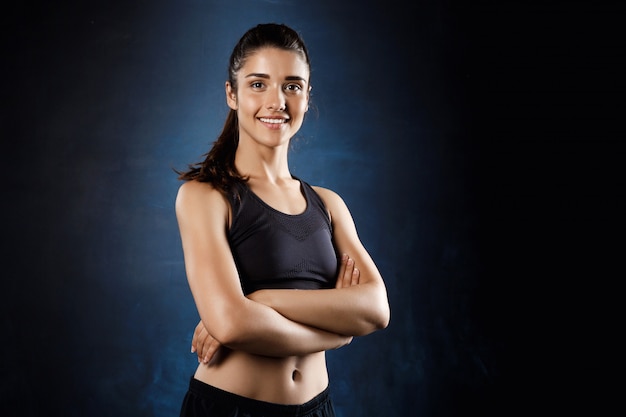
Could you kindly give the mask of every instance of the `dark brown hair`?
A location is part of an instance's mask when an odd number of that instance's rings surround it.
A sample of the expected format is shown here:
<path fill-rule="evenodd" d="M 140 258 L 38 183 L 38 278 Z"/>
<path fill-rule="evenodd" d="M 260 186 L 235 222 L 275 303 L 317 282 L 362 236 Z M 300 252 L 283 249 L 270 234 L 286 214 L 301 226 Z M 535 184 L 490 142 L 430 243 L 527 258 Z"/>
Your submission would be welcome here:
<path fill-rule="evenodd" d="M 210 182 L 215 188 L 227 193 L 235 182 L 246 182 L 246 178 L 242 177 L 235 167 L 235 155 L 239 141 L 239 133 L 237 112 L 231 109 L 228 114 L 222 131 L 203 161 L 189 166 L 187 171 L 181 172 L 177 171 L 180 180 L 195 180 L 203 182 Z M 228 80 L 235 93 L 237 89 L 237 73 L 244 65 L 247 58 L 260 49 L 267 47 L 273 47 L 298 53 L 305 60 L 310 70 L 310 61 L 307 49 L 301 37 L 297 32 L 285 25 L 269 23 L 271 24 L 260 24 L 248 30 L 241 38 L 235 47 L 229 59 Z"/>

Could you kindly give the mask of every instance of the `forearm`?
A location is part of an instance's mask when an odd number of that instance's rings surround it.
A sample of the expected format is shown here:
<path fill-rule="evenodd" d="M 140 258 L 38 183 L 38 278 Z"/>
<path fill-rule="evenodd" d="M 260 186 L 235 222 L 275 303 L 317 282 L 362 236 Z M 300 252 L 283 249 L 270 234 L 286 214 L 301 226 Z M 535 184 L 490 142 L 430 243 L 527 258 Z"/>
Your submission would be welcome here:
<path fill-rule="evenodd" d="M 224 345 L 232 349 L 260 355 L 276 357 L 299 356 L 327 350 L 336 349 L 350 342 L 351 337 L 338 334 L 293 321 L 283 316 L 268 306 L 250 300 L 243 309 L 231 314 L 228 323 L 216 338 Z"/>
<path fill-rule="evenodd" d="M 389 311 L 386 293 L 385 289 L 375 283 L 368 283 L 345 288 L 318 290 L 263 290 L 250 295 L 253 299 L 270 307 L 285 317 L 295 322 L 321 329 L 329 332 L 354 336 L 360 336 L 368 334 L 385 327 L 389 319 Z"/>

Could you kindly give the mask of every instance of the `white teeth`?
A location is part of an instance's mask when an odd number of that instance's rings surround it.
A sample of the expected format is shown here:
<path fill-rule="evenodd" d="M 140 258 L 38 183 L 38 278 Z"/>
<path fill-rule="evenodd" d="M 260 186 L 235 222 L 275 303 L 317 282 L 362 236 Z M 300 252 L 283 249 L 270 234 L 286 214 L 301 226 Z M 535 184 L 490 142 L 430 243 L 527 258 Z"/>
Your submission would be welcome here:
<path fill-rule="evenodd" d="M 265 123 L 276 124 L 280 124 L 285 122 L 285 119 L 266 118 L 260 118 L 259 120 Z"/>

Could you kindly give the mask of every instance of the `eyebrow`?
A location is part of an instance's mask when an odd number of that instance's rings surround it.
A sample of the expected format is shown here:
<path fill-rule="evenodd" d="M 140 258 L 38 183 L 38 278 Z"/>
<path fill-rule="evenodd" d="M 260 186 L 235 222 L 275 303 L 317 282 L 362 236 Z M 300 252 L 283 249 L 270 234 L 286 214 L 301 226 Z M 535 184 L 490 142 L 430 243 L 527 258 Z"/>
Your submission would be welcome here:
<path fill-rule="evenodd" d="M 270 79 L 270 77 L 268 74 L 260 73 L 251 73 L 247 75 L 246 74 L 245 78 L 252 78 L 250 77 L 259 78 Z M 299 76 L 288 76 L 284 78 L 289 81 L 301 81 L 306 82 L 308 81 L 304 78 Z"/>

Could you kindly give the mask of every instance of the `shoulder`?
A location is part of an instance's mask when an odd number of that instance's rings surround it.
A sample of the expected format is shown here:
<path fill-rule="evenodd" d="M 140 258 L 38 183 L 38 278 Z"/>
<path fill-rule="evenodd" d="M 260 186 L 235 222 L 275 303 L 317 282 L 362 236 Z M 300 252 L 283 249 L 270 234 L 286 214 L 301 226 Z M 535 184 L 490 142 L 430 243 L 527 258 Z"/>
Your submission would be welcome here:
<path fill-rule="evenodd" d="M 327 203 L 331 202 L 330 203 L 338 201 L 342 201 L 341 197 L 335 192 L 334 191 L 327 188 L 322 187 L 318 186 L 311 186 L 311 188 Z"/>
<path fill-rule="evenodd" d="M 327 188 L 322 187 L 318 186 L 312 186 L 312 188 L 321 198 L 331 214 L 332 215 L 336 215 L 340 213 L 344 213 L 347 211 L 347 207 L 344 201 L 340 195 L 334 191 Z"/>
<path fill-rule="evenodd" d="M 223 210 L 228 210 L 228 204 L 223 194 L 209 183 L 192 180 L 186 182 L 179 187 L 175 204 L 177 214 L 206 211 L 219 212 Z"/>
<path fill-rule="evenodd" d="M 176 200 L 179 202 L 185 202 L 199 200 L 219 200 L 222 195 L 220 191 L 216 189 L 213 185 L 207 182 L 202 182 L 195 180 L 191 180 L 184 183 L 179 187 Z"/>

